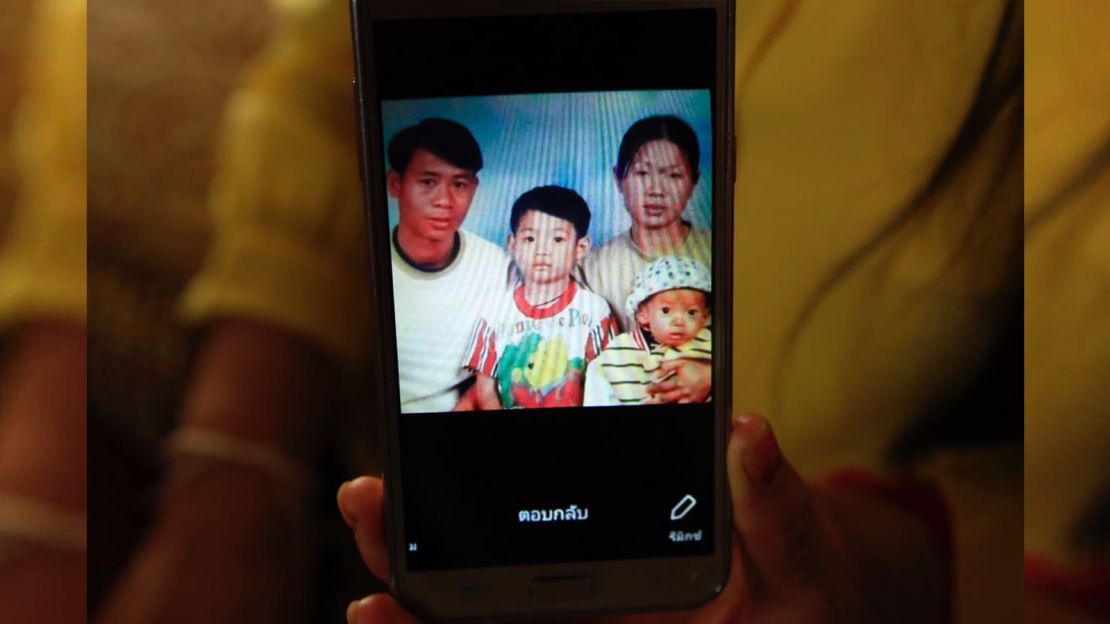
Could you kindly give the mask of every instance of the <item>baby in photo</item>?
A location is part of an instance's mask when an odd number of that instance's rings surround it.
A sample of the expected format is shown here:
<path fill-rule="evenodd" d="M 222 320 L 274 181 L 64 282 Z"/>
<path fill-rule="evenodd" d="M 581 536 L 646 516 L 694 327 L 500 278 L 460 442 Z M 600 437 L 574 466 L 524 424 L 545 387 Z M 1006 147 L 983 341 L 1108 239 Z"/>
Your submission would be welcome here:
<path fill-rule="evenodd" d="M 653 402 L 648 390 L 649 386 L 664 379 L 659 377 L 662 362 L 681 359 L 708 361 L 712 360 L 709 300 L 712 290 L 710 273 L 704 265 L 690 258 L 672 255 L 660 258 L 645 267 L 635 278 L 633 289 L 626 302 L 626 310 L 638 326 L 616 337 L 587 369 L 584 405 L 597 406 L 649 403 Z"/>
<path fill-rule="evenodd" d="M 584 199 L 575 191 L 559 186 L 542 186 L 526 192 L 515 201 L 511 211 L 508 249 L 523 282 L 498 300 L 492 301 L 475 326 L 462 366 L 475 374 L 475 384 L 455 409 L 468 409 L 472 405 L 482 410 L 518 408 L 575 407 L 582 405 L 585 370 L 588 364 L 600 354 L 616 334 L 618 325 L 606 300 L 575 282 L 571 273 L 589 249 L 590 210 Z"/>

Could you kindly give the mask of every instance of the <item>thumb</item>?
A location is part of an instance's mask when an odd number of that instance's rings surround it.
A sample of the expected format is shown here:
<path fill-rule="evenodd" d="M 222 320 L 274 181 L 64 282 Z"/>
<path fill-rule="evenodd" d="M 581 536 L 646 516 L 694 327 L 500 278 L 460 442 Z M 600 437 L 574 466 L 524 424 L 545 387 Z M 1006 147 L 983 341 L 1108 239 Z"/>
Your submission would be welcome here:
<path fill-rule="evenodd" d="M 759 414 L 742 414 L 734 421 L 729 441 L 727 460 L 734 524 L 745 563 L 745 573 L 755 592 L 806 582 L 815 570 L 815 518 L 810 490 L 790 464 L 784 459 L 768 422 Z"/>
<path fill-rule="evenodd" d="M 379 593 L 351 603 L 347 610 L 347 618 L 348 624 L 419 624 L 418 620 L 397 603 L 393 597 L 384 593 Z"/>

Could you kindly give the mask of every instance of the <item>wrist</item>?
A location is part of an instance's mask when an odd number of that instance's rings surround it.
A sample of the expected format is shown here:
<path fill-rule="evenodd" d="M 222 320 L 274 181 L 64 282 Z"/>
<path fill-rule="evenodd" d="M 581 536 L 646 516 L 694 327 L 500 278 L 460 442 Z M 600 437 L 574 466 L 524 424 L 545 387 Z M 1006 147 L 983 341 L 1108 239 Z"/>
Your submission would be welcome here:
<path fill-rule="evenodd" d="M 230 498 L 240 495 L 248 495 L 248 503 L 259 496 L 276 505 L 287 518 L 305 525 L 310 525 L 307 506 L 315 491 L 315 478 L 311 471 L 295 458 L 270 445 L 215 430 L 196 427 L 182 427 L 170 435 L 164 446 L 168 469 L 164 479 L 163 498 L 174 500 L 180 492 L 199 488 L 198 483 L 216 481 L 217 487 L 213 490 L 209 484 L 209 502 L 221 508 L 220 495 Z M 244 479 L 248 476 L 254 476 L 253 483 Z"/>
<path fill-rule="evenodd" d="M 216 465 L 171 489 L 164 490 L 161 502 L 160 524 L 171 531 L 184 544 L 199 548 L 236 549 L 245 534 L 265 538 L 266 532 L 277 530 L 283 537 L 290 531 L 302 531 L 308 528 L 304 515 L 307 511 L 308 500 L 297 501 L 302 513 L 291 514 L 287 501 L 274 495 L 271 482 L 268 477 L 252 469 L 232 464 Z M 280 538 L 272 545 L 281 547 Z"/>
<path fill-rule="evenodd" d="M 87 549 L 87 537 L 86 518 L 83 513 L 75 513 L 29 498 L 0 493 L 0 567 L 18 556 L 30 547 L 45 547 L 53 551 L 74 554 L 83 554 Z"/>

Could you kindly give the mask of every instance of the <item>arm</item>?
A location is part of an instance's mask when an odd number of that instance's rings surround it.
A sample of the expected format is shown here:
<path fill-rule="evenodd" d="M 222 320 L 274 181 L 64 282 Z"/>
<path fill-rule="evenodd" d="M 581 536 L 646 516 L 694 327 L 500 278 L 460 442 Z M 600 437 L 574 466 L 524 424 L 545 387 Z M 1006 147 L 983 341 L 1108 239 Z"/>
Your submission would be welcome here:
<path fill-rule="evenodd" d="M 25 2 L 31 10 L 27 23 L 18 18 L 10 27 L 29 33 L 25 50 L 10 49 L 7 60 L 22 59 L 27 62 L 20 73 L 4 64 L 3 88 L 19 95 L 18 114 L 10 121 L 14 140 L 10 162 L 7 143 L 0 145 L 0 160 L 12 165 L 13 183 L 18 184 L 18 198 L 0 239 L 0 622 L 34 622 L 44 624 L 84 621 L 86 606 L 86 514 L 87 498 L 86 439 L 86 282 L 87 278 L 86 133 L 86 4 L 82 2 Z M 5 78 L 18 73 L 25 79 L 14 85 Z"/>
<path fill-rule="evenodd" d="M 303 596 L 286 591 L 291 569 L 306 584 L 310 558 L 306 530 L 274 494 L 274 481 L 266 474 L 230 463 L 213 463 L 202 476 L 183 483 L 165 498 L 158 520 L 98 618 L 104 624 L 127 624 L 143 622 L 238 621 L 230 605 L 259 596 L 282 597 L 266 601 L 265 612 L 269 621 L 294 621 L 303 605 Z M 338 391 L 339 379 L 337 362 L 290 334 L 263 324 L 237 320 L 214 321 L 201 349 L 181 417 L 182 426 L 215 431 L 267 447 L 304 461 L 315 451 Z"/>
<path fill-rule="evenodd" d="M 496 410 L 502 408 L 491 372 L 495 369 L 498 357 L 494 335 L 483 318 L 479 318 L 475 324 L 469 346 L 460 368 L 474 374 L 474 383 L 463 393 L 453 411 Z"/>
<path fill-rule="evenodd" d="M 707 401 L 712 391 L 712 366 L 709 360 L 678 359 L 661 362 L 658 377 L 663 380 L 650 385 L 648 391 L 653 403 L 695 403 Z"/>
<path fill-rule="evenodd" d="M 341 372 L 338 362 L 289 333 L 262 323 L 228 319 L 214 322 L 201 351 L 181 419 L 183 426 L 210 428 L 269 445 L 300 460 L 307 460 L 315 452 L 327 412 L 335 405 Z"/>
<path fill-rule="evenodd" d="M 0 374 L 0 498 L 10 496 L 42 507 L 46 512 L 78 520 L 86 513 L 86 335 L 83 327 L 74 324 L 43 322 L 25 325 L 13 332 Z M 84 621 L 86 553 L 47 543 L 26 542 L 25 556 L 9 560 L 0 552 L 0 622 L 21 621 L 34 612 L 34 621 L 44 623 Z M 5 535 L 0 530 L 0 551 L 4 551 Z"/>
<path fill-rule="evenodd" d="M 496 385 L 496 380 L 491 376 L 483 374 L 478 374 L 474 386 L 477 399 L 478 410 L 498 410 L 502 409 L 502 405 L 498 393 Z"/>
<path fill-rule="evenodd" d="M 38 497 L 44 501 L 75 513 L 84 513 L 86 501 L 85 473 L 86 405 L 86 334 L 83 327 L 62 323 L 42 322 L 21 327 L 13 336 L 9 353 L 0 374 L 0 491 Z"/>
<path fill-rule="evenodd" d="M 585 378 L 583 406 L 605 406 L 620 405 L 618 400 L 611 384 L 601 370 L 600 359 L 595 359 L 587 366 Z"/>

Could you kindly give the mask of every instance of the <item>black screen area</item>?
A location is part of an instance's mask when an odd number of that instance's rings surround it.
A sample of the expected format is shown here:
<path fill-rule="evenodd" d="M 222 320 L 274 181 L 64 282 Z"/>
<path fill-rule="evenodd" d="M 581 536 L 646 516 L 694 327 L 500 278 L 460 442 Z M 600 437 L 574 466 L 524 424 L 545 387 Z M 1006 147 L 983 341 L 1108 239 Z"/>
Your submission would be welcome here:
<path fill-rule="evenodd" d="M 382 100 L 486 94 L 712 88 L 716 68 L 714 18 L 713 10 L 692 10 L 559 15 L 378 21 L 372 28 L 378 88 Z"/>
<path fill-rule="evenodd" d="M 530 263 L 521 237 L 508 244 L 511 206 L 532 187 L 559 186 L 556 198 L 572 196 L 589 205 L 594 250 L 628 232 L 635 219 L 655 219 L 670 199 L 644 199 L 642 215 L 635 216 L 629 197 L 647 196 L 668 183 L 682 199 L 678 211 L 702 247 L 659 269 L 698 277 L 644 289 L 642 306 L 665 289 L 702 292 L 699 343 L 684 341 L 686 354 L 720 352 L 709 317 L 715 301 L 710 284 L 727 285 L 730 276 L 711 274 L 718 250 L 711 248 L 720 165 L 715 159 L 719 129 L 715 11 L 692 9 L 560 15 L 381 20 L 362 24 L 373 59 L 374 118 L 385 159 L 394 158 L 393 138 L 426 131 L 473 135 L 485 161 L 473 177 L 451 163 L 466 161 L 467 148 L 430 148 L 410 162 L 430 163 L 427 179 L 406 176 L 395 163 L 381 162 L 378 199 L 374 247 L 393 250 L 392 269 L 382 279 L 391 297 L 382 321 L 396 329 L 385 360 L 398 370 L 400 410 L 393 467 L 400 466 L 401 525 L 394 527 L 411 571 L 707 555 L 715 550 L 715 516 L 724 504 L 716 499 L 715 459 L 720 450 L 717 404 L 639 404 L 619 387 L 635 377 L 613 376 L 605 407 L 577 407 L 590 400 L 588 389 L 568 404 L 540 391 L 552 377 L 578 393 L 596 371 L 587 366 L 615 345 L 656 344 L 643 336 L 620 343 L 617 337 L 656 327 L 627 311 L 628 292 L 609 293 L 599 283 L 621 279 L 628 289 L 643 266 L 630 269 L 617 260 L 594 271 L 593 281 L 574 271 L 562 296 L 568 303 L 565 319 L 531 307 L 529 279 L 539 283 L 558 268 Z M 413 233 L 455 232 L 455 259 L 492 245 L 488 270 L 458 286 L 477 293 L 440 312 L 428 312 L 443 299 L 424 295 L 426 283 L 451 278 L 448 270 L 420 265 L 402 247 Z M 659 182 L 625 183 L 614 180 L 622 139 L 639 120 L 661 116 L 684 133 L 627 155 L 626 175 L 659 176 Z M 527 409 L 479 408 L 457 413 L 450 410 L 482 372 L 499 378 L 500 405 Z M 465 368 L 472 359 L 474 376 L 461 381 L 458 396 L 417 396 L 444 365 Z M 518 325 L 536 334 L 532 354 L 515 358 L 510 376 L 506 345 Z M 456 198 L 456 214 L 420 197 L 435 190 L 435 170 L 455 171 L 442 193 Z M 472 340 L 448 347 L 471 334 L 470 322 L 448 332 L 434 319 L 467 315 L 477 318 Z M 539 239 L 552 218 L 569 228 L 571 213 L 534 214 Z M 504 277 L 508 265 L 510 290 L 492 297 L 493 282 Z M 721 384 L 729 372 L 714 361 L 712 376 Z M 539 354 L 560 366 L 539 372 Z M 613 357 L 612 369 L 639 364 Z M 569 329 L 591 318 L 582 334 Z M 689 155 L 700 148 L 700 164 Z"/>
<path fill-rule="evenodd" d="M 409 569 L 423 570 L 709 554 L 713 544 L 713 414 L 708 407 L 680 410 L 661 406 L 638 408 L 598 408 L 404 417 L 401 423 L 403 491 Z M 544 520 L 555 509 L 567 510 L 573 505 L 588 516 L 581 520 Z M 539 511 L 539 521 L 521 517 Z"/>

